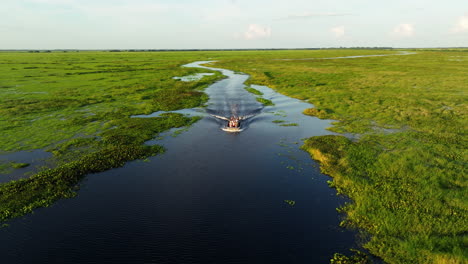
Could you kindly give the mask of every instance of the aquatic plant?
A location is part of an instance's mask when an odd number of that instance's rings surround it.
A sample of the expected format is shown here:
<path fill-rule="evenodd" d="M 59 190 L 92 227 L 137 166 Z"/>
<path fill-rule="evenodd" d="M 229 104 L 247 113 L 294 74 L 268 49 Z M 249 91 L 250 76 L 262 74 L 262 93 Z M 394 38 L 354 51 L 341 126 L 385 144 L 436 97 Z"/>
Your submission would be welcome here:
<path fill-rule="evenodd" d="M 10 164 L 12 165 L 11 166 L 15 169 L 24 168 L 29 166 L 31 164 L 27 163 L 18 163 L 14 162 Z"/>
<path fill-rule="evenodd" d="M 245 87 L 246 90 L 251 93 L 256 95 L 260 95 L 260 96 L 264 94 L 260 91 L 254 88 L 250 87 Z"/>
<path fill-rule="evenodd" d="M 303 111 L 303 113 L 306 115 L 315 116 L 319 118 L 325 119 L 325 118 L 329 117 L 329 116 L 333 111 L 329 109 L 322 109 L 312 108 L 308 108 Z"/>
<path fill-rule="evenodd" d="M 285 123 L 287 124 L 282 123 L 281 125 L 280 123 L 280 126 L 287 127 L 295 126 L 299 126 L 299 124 L 295 123 Z"/>
<path fill-rule="evenodd" d="M 274 120 L 271 122 L 276 123 L 283 123 L 287 121 L 283 120 Z"/>
<path fill-rule="evenodd" d="M 257 97 L 256 100 L 261 103 L 265 106 L 274 106 L 274 103 L 270 100 L 260 97 Z"/>
<path fill-rule="evenodd" d="M 343 254 L 337 253 L 335 253 L 333 257 L 330 261 L 331 264 L 367 264 L 371 263 L 370 258 L 364 253 L 360 251 L 355 249 L 351 249 L 351 250 L 354 254 L 351 256 L 347 256 Z"/>
<path fill-rule="evenodd" d="M 1 161 L 0 164 L 0 174 L 7 174 L 14 170 L 14 169 L 18 169 L 27 167 L 31 164 L 27 163 L 19 163 L 15 162 Z"/>

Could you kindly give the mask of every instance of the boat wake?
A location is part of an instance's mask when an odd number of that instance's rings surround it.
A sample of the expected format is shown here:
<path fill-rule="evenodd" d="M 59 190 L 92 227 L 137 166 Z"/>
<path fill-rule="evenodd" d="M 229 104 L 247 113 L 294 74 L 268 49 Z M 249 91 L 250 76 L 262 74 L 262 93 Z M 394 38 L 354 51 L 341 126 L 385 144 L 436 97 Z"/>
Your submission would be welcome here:
<path fill-rule="evenodd" d="M 250 119 L 257 115 L 261 112 L 262 108 L 260 108 L 249 111 L 249 113 L 239 114 L 238 105 L 233 103 L 230 107 L 229 111 L 222 111 L 210 109 L 206 110 L 209 115 L 213 117 L 217 120 L 222 124 L 221 130 L 228 132 L 241 132 L 246 128 L 250 121 Z M 236 126 L 230 126 L 230 122 L 235 120 Z M 246 111 L 241 111 L 244 112 Z"/>

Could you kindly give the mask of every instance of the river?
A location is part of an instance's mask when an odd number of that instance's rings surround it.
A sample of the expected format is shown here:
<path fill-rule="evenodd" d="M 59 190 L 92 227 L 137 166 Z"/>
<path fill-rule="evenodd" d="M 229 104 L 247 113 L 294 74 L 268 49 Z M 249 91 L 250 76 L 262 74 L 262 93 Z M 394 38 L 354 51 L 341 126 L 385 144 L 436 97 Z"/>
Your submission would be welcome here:
<path fill-rule="evenodd" d="M 335 252 L 347 252 L 348 248 L 355 247 L 355 233 L 338 227 L 340 217 L 335 209 L 345 202 L 344 198 L 336 196 L 334 189 L 329 188 L 326 181 L 331 179 L 320 173 L 318 166 L 307 154 L 299 149 L 303 138 L 332 133 L 325 130 L 331 122 L 303 115 L 303 109 L 311 107 L 310 104 L 278 94 L 266 87 L 254 86 L 276 105 L 263 108 L 243 87 L 249 76 L 219 69 L 228 77 L 210 86 L 206 91 L 210 98 L 205 112 L 218 115 L 256 115 L 243 124 L 245 129 L 240 133 L 228 133 L 220 130 L 226 123 L 199 110 L 191 112 L 204 116 L 202 120 L 175 137 L 168 133 L 163 137 L 147 143 L 165 145 L 167 153 L 142 161 L 129 162 L 124 167 L 86 176 L 76 198 L 60 200 L 51 207 L 38 209 L 33 214 L 11 221 L 9 227 L 0 229 L 0 253 L 3 263 L 204 263 L 327 263 Z M 281 120 L 286 124 L 298 123 L 298 126 L 281 126 L 273 120 Z M 186 66 L 199 68 L 203 62 L 198 62 Z"/>

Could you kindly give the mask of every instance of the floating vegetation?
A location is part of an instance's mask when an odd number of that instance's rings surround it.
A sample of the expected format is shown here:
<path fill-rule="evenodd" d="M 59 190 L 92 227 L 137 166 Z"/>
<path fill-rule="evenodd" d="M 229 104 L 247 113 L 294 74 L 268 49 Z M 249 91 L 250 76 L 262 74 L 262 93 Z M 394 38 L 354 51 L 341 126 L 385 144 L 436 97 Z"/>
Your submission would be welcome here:
<path fill-rule="evenodd" d="M 355 249 L 350 249 L 354 254 L 351 256 L 347 256 L 343 254 L 339 253 L 335 253 L 333 257 L 330 261 L 331 264 L 369 264 L 372 262 L 371 261 L 367 254 Z"/>
<path fill-rule="evenodd" d="M 0 174 L 6 174 L 10 173 L 13 169 L 13 167 L 12 167 L 10 162 L 3 162 L 5 163 L 0 163 Z"/>
<path fill-rule="evenodd" d="M 283 110 L 280 110 L 275 112 L 270 112 L 272 113 L 276 116 L 287 117 L 287 113 Z"/>
<path fill-rule="evenodd" d="M 31 164 L 27 163 L 8 162 L 1 161 L 3 162 L 0 162 L 0 174 L 7 174 L 11 172 L 15 169 L 18 169 L 27 167 Z"/>
<path fill-rule="evenodd" d="M 271 122 L 279 124 L 277 123 L 283 123 L 287 121 L 284 120 L 274 120 Z"/>
<path fill-rule="evenodd" d="M 24 168 L 29 166 L 31 164 L 27 163 L 18 163 L 14 162 L 10 164 L 12 165 L 11 166 L 15 169 Z"/>
<path fill-rule="evenodd" d="M 296 123 L 288 123 L 286 124 L 280 124 L 280 126 L 287 127 L 296 126 L 300 126 Z"/>
<path fill-rule="evenodd" d="M 256 100 L 266 106 L 274 106 L 274 103 L 270 100 L 264 98 L 258 97 L 257 96 Z"/>
<path fill-rule="evenodd" d="M 296 203 L 296 201 L 292 200 L 284 200 L 284 202 L 291 206 L 294 206 Z"/>
<path fill-rule="evenodd" d="M 260 91 L 254 88 L 250 87 L 245 87 L 246 90 L 251 93 L 256 95 L 260 95 L 260 96 L 264 94 Z"/>

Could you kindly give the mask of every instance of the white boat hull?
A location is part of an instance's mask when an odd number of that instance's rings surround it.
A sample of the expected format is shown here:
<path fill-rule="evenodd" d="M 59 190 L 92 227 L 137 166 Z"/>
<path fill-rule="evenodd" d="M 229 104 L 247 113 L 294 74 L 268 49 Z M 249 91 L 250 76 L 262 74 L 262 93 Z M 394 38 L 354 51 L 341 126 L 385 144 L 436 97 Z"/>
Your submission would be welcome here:
<path fill-rule="evenodd" d="M 221 128 L 221 129 L 226 132 L 231 132 L 231 133 L 235 132 L 239 132 L 243 131 L 243 129 L 236 127 L 238 128 L 234 127 L 225 127 Z"/>

